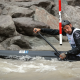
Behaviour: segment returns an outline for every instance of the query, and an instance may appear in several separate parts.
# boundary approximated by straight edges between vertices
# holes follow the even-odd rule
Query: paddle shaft
[[[58,53],[56,54],[59,59],[59,56],[60,54],[54,46],[52,46],[52,44],[45,39],[39,32],[37,32],[48,44]]]

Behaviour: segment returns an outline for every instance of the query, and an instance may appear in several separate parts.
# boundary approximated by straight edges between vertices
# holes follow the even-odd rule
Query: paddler
[[[62,23],[62,34],[63,36],[67,36],[68,38],[68,40],[72,48],[72,49],[64,53],[61,53],[59,57],[62,59],[66,58],[71,59],[76,59],[78,54],[80,53],[80,29],[76,28],[73,27],[71,23],[67,20],[63,20]],[[58,29],[54,29],[42,28],[43,29],[38,28],[34,28],[33,32],[34,31],[36,33],[40,31],[44,33],[46,33],[52,35],[59,35],[59,30]]]

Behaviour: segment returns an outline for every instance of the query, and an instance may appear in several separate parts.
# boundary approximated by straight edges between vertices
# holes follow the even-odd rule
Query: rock
[[[0,18],[0,35],[7,37],[13,36],[15,33],[16,28],[15,27],[14,23],[11,17],[12,16],[6,15],[1,15]]]
[[[2,11],[4,8],[5,7],[4,4],[0,3],[0,16],[2,13]]]
[[[54,15],[55,16],[58,18],[59,18],[59,0],[51,0],[54,1],[55,5],[52,9],[52,12]],[[63,8],[62,4],[64,4],[68,5],[66,0],[61,0],[61,8]]]
[[[32,6],[32,5],[36,5],[37,6],[46,8],[46,7],[50,5],[51,2],[48,0],[36,0],[38,1],[26,2],[13,2],[9,4],[13,4],[16,5],[20,7],[24,7],[28,8]]]
[[[21,50],[21,48],[17,45],[11,44],[13,45],[9,45],[11,46],[6,49],[10,50]]]
[[[5,50],[5,49],[0,43],[0,50]]]
[[[74,5],[74,2],[73,4],[74,0],[66,0],[69,6],[70,5]]]
[[[35,20],[42,22],[43,22],[48,25],[49,25],[51,29],[59,29],[59,22],[58,18],[50,14],[45,10],[41,8],[39,8],[37,7],[35,12],[34,19]],[[67,39],[64,35],[62,39],[63,41],[67,41]],[[55,38],[59,40],[59,36],[56,35],[56,36],[53,35]]]
[[[67,0],[68,4],[69,5],[76,6],[80,6],[80,0]]]
[[[47,10],[49,13],[54,14],[54,12],[52,12],[52,8],[55,6],[54,2],[50,0],[51,1],[47,0],[33,0],[30,2],[9,2],[10,5],[15,5],[21,7],[30,8],[30,7],[35,5],[36,6],[41,7]]]
[[[10,5],[15,5],[19,7],[29,8],[30,7],[35,4],[32,2],[9,2]]]
[[[0,35],[0,42],[4,41],[7,37]]]
[[[16,26],[17,32],[20,32],[18,33],[30,36],[34,35],[33,28],[49,28],[49,26],[43,23],[38,21],[35,21],[31,18],[21,17],[19,18],[13,18],[13,20]]]
[[[67,42],[68,40],[67,36],[62,36],[62,42]],[[60,36],[59,35],[55,35],[57,36],[53,36],[59,41],[60,40]]]
[[[10,5],[6,6],[3,10],[3,13],[1,14],[6,15],[10,15],[14,18],[19,17],[25,17],[23,16],[29,17],[33,15],[34,11],[27,8],[20,7],[14,6],[8,6]]]
[[[28,2],[32,0],[30,0],[0,0],[2,2]]]
[[[2,42],[1,43],[6,49],[10,49],[10,48],[12,45],[16,45],[19,46],[18,48],[19,49],[19,47],[21,48],[31,49],[31,47],[28,41],[23,38],[25,37],[21,36],[14,36],[16,37],[9,38]],[[17,47],[14,48],[16,49]],[[11,50],[12,50],[13,49],[11,49]]]
[[[12,2],[30,2],[32,0],[9,0]]]
[[[31,1],[36,4],[33,5],[40,7],[46,8],[52,3],[48,0],[36,0],[38,1],[33,0]],[[54,5],[54,4],[53,3],[53,5]]]
[[[63,3],[62,14],[62,19],[64,19],[68,20],[72,23],[73,27],[75,27],[80,28],[80,8],[79,7],[75,7],[68,5],[64,5]],[[64,8],[64,6],[65,6],[65,7]]]
[[[59,23],[58,25],[59,21],[58,18],[48,13],[45,9],[37,7],[36,8],[35,15],[34,16],[34,20],[38,21],[43,22],[49,26],[51,27],[49,28],[55,29],[59,29]]]
[[[1,7],[0,10],[0,16],[2,12],[2,11]]]
[[[45,42],[47,41],[43,41],[45,40],[40,37],[41,36],[35,37],[37,36],[33,37],[35,36],[28,37],[30,36],[24,36],[24,38],[28,40],[32,47],[32,48],[45,45],[47,45],[49,44]],[[55,38],[52,36],[44,36],[44,35],[42,36],[46,38],[44,39],[47,39],[51,44],[55,44],[60,42]]]

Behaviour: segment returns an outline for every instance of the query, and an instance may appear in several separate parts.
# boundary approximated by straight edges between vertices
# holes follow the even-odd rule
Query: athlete
[[[62,34],[63,36],[67,36],[68,38],[68,40],[72,48],[72,50],[70,50],[64,53],[61,53],[59,57],[62,59],[66,58],[71,59],[76,59],[78,54],[80,53],[80,29],[76,28],[73,27],[71,23],[67,20],[63,20],[62,23]],[[34,28],[33,32],[34,31],[36,33],[40,31],[44,33],[50,34],[53,35],[59,35],[59,30],[55,29],[41,28],[43,29],[38,28]]]

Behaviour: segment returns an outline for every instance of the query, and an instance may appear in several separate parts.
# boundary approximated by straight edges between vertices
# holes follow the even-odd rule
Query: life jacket
[[[75,41],[74,40],[73,35],[76,30],[80,30],[80,29],[76,28],[75,28],[72,33],[71,35],[67,34],[66,35],[68,38],[68,40],[72,48],[72,49],[76,47]]]
[[[68,38],[68,40],[73,50],[76,46],[75,42],[73,36],[73,35],[76,30],[80,30],[80,29],[76,28],[75,28],[72,33],[71,35],[67,34],[66,34]],[[77,55],[75,56],[79,56],[80,58],[80,53]]]

